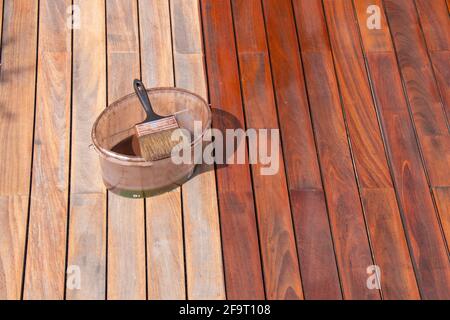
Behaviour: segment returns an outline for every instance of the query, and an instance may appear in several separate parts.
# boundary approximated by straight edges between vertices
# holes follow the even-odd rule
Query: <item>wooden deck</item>
[[[450,27],[449,0],[9,0],[0,0],[1,38],[0,121],[0,299],[450,299]],[[198,175],[174,191],[144,200],[129,200],[107,192],[102,184],[97,155],[91,147],[90,132],[94,120],[108,104],[132,91],[132,78],[141,78],[148,87],[175,86],[188,89],[210,100],[215,128],[280,128],[282,149],[280,171],[274,176],[261,176],[258,164],[198,168]],[[368,29],[369,5],[381,7],[381,29]],[[375,264],[381,270],[381,289],[367,288]],[[67,25],[71,4],[80,19],[79,28],[71,29]]]

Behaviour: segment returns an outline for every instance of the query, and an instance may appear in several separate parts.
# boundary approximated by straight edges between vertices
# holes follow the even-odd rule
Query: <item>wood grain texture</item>
[[[283,155],[280,149],[278,156],[279,170],[272,175],[262,175],[261,170],[264,166],[259,162],[252,165],[252,172],[259,226],[261,250],[267,299],[299,299],[303,298],[296,245],[285,175]],[[259,1],[239,1],[232,1],[240,71],[245,114],[248,128],[259,129],[278,129],[277,116],[265,34],[262,6]],[[281,143],[278,141],[272,141],[269,143]]]
[[[424,0],[415,0],[415,2],[428,48],[430,52],[437,51],[450,51],[450,21],[448,13],[446,9],[446,4],[444,0],[434,0],[430,1]]]
[[[68,177],[70,125],[71,69],[71,31],[66,25],[66,8],[70,5],[68,0],[40,2],[39,29],[43,32],[39,38],[37,81],[36,116],[34,147],[33,171],[30,204],[28,245],[24,285],[24,299],[64,299],[64,288],[67,216],[68,210]]]
[[[21,294],[29,192],[33,135],[33,116],[34,112],[37,34],[37,3],[24,0],[20,1],[12,0],[4,2],[2,48],[0,83],[0,136],[3,142],[0,146],[0,196],[1,200],[0,221],[0,298],[19,299]]]
[[[181,188],[177,188],[171,192],[146,199],[147,223],[147,247],[148,299],[186,299],[183,242],[183,232],[181,196]],[[155,1],[139,1],[142,77],[143,82],[148,87],[174,86],[174,77],[171,34],[170,7],[168,0],[159,0]]]
[[[422,36],[416,10],[412,0],[391,1],[385,1],[385,6],[397,54],[402,77],[404,81],[408,100],[420,144],[431,186],[450,186],[450,171],[448,167],[450,163],[450,134],[444,109],[428,55],[426,45]]]
[[[422,298],[428,299],[443,298],[449,298],[449,279],[450,271],[447,253],[429,191],[417,144],[402,89],[400,75],[395,71],[396,65],[395,57],[389,53],[378,54],[368,53],[368,62],[371,72],[377,104],[382,124],[386,137],[389,156],[392,166],[394,177],[394,181],[399,197],[399,201],[403,210],[405,229],[409,239],[413,261],[415,262],[417,279],[421,290]]]
[[[435,52],[431,52],[430,55],[435,73],[435,75],[440,91],[443,101],[444,107],[446,114],[448,123],[450,123],[450,68],[448,67],[450,59],[450,51],[437,51]]]
[[[425,43],[422,36],[416,10],[412,1],[392,1],[388,0],[384,2],[389,23],[381,31],[388,36],[390,27],[400,68],[409,104],[402,101],[401,85],[396,85],[399,90],[397,101],[403,102],[403,106],[410,108],[419,144],[424,160],[424,164],[430,180],[431,186],[448,185],[450,172],[446,169],[450,160],[450,137],[444,112],[434,77],[432,67],[427,54]],[[386,49],[386,60],[395,61],[395,51]],[[360,29],[366,29],[362,25],[364,19],[360,17]],[[366,46],[365,50],[370,54],[375,52]],[[428,198],[427,191],[423,185],[424,196]],[[379,3],[380,7],[384,10],[383,4]],[[357,6],[363,4],[355,2]],[[403,120],[409,120],[407,116]],[[396,64],[391,65],[396,68]],[[393,71],[398,73],[397,69]]]
[[[302,63],[300,56],[295,24],[291,2],[287,0],[265,0],[263,1],[275,90],[282,135],[284,155],[293,217],[295,226],[304,293],[306,299],[341,299],[342,297],[332,239],[316,150],[305,86]]]
[[[90,148],[91,140],[90,134],[92,126],[97,116],[106,107],[106,97],[105,4],[105,0],[75,0],[74,5],[78,6],[81,13],[81,28],[73,30],[73,66],[72,139],[70,201],[68,256],[67,268],[79,267],[82,282],[80,288],[75,288],[70,285],[66,285],[66,298],[70,300],[104,299],[106,295],[106,191],[101,179],[101,172],[97,154]],[[66,282],[70,283],[70,274]]]
[[[212,166],[202,165],[197,169],[198,174],[182,186],[186,257],[187,295],[188,299],[225,299],[225,289],[221,245],[219,218],[214,170]],[[199,5],[198,0],[170,0],[171,12],[176,86],[189,90],[207,99],[207,90],[202,43],[202,35]]]
[[[357,26],[354,22],[354,12],[352,0],[333,1],[325,0],[324,4],[337,75],[341,94],[348,132],[351,144],[362,202],[372,246],[375,263],[382,269],[381,286],[384,299],[416,299],[420,298],[405,236],[386,157],[384,147],[365,67]]]
[[[4,1],[0,2],[0,26],[2,26],[3,18],[3,2]],[[0,32],[0,64],[1,62],[1,54],[2,38],[2,29]]]
[[[450,76],[450,68],[448,67],[450,59],[450,22],[448,14],[445,9],[445,3],[441,0],[440,0],[426,2],[422,1],[417,1],[415,2],[420,22],[427,45],[428,51],[432,62],[442,98],[447,117],[447,121],[450,121],[450,86],[449,82]],[[447,6],[450,4],[447,0]]]
[[[231,165],[218,167],[216,174],[217,178],[218,196],[220,213],[227,298],[232,300],[241,299],[265,299],[264,288],[260,256],[250,169],[248,165]],[[230,1],[226,0],[210,0],[201,2],[202,6],[203,20],[210,99],[213,111],[213,127],[223,132],[229,129],[245,129],[245,124],[242,103],[232,18]]]
[[[107,294],[107,299],[146,299],[146,294],[145,228],[145,220],[144,201],[123,198],[110,192],[108,196],[108,223]],[[108,104],[127,94],[133,92],[132,80],[140,77],[138,18],[137,1],[106,0],[108,67]]]
[[[448,243],[450,239],[450,187],[440,187],[436,188],[433,188],[433,191],[436,202],[437,207],[439,212],[443,230]]]
[[[322,6],[318,4],[310,7],[314,12],[304,10],[304,1],[294,1],[294,5],[304,65],[311,111],[325,190],[342,288],[345,299],[380,299],[379,290],[369,290],[366,285],[367,274],[365,269],[374,263],[368,238],[363,214],[349,148],[336,77],[334,71],[333,60],[329,46],[321,46],[319,50],[310,50],[318,46],[310,43],[314,41],[319,42],[329,42],[327,33],[322,32],[317,34],[314,39],[310,39],[311,30],[327,30]]]

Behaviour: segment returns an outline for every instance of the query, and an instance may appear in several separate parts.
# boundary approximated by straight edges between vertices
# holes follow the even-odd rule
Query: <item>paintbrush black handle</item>
[[[141,80],[135,79],[133,85],[134,85],[134,89],[147,115],[147,120],[146,118],[145,122],[163,119],[164,117],[161,116],[155,113],[153,109],[147,93],[147,91],[144,85]]]

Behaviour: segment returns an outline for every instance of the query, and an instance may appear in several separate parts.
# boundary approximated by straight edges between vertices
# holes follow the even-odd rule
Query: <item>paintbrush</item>
[[[136,79],[134,82],[134,89],[145,111],[147,116],[145,120],[135,126],[136,137],[138,141],[141,156],[148,161],[153,161],[162,159],[170,155],[173,148],[180,142],[171,140],[172,133],[180,127],[174,115],[166,116],[161,116],[155,113],[153,109],[145,87],[142,81]]]

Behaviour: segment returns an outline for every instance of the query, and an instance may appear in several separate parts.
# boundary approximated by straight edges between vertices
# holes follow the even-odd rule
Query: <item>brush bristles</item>
[[[141,156],[148,161],[154,161],[162,159],[170,155],[173,148],[180,142],[176,141],[172,141],[171,137],[173,132],[179,128],[178,124],[174,116],[171,116],[163,119],[136,125],[136,134],[139,141]]]

